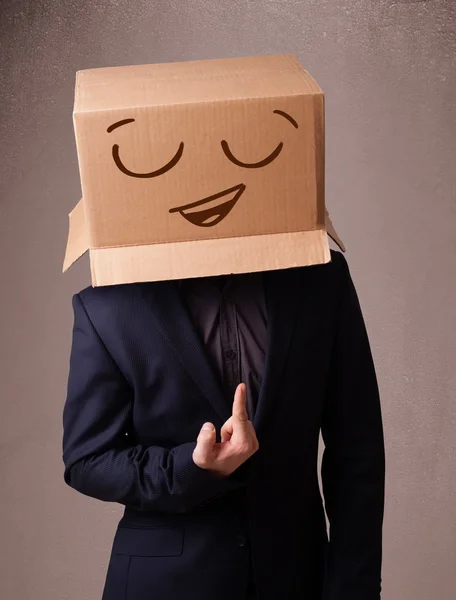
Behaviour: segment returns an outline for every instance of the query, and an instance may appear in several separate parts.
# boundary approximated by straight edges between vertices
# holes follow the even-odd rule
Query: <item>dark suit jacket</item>
[[[228,479],[220,478],[195,466],[191,457],[202,422],[212,421],[218,430],[231,413],[179,294],[176,281],[89,288],[74,296],[74,326],[67,400],[64,411],[64,444],[65,481],[79,492],[106,501],[121,503],[126,507],[115,536],[103,600],[237,600],[243,598],[251,552],[260,600],[377,600],[380,596],[381,546],[384,493],[384,447],[379,396],[369,344],[358,300],[344,257],[333,252],[331,264],[265,273],[269,342],[264,380],[254,421],[261,449]],[[322,476],[325,505],[330,524],[330,544],[327,538],[324,511],[317,478],[317,454],[320,429],[325,443]]]

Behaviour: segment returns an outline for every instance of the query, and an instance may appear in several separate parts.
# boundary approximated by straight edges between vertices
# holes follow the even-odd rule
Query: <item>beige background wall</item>
[[[385,527],[384,600],[450,600],[456,597],[456,509],[454,505],[456,425],[456,14],[452,1],[318,0],[214,0],[84,1],[2,0],[0,7],[1,36],[0,127],[0,593],[1,600],[94,600],[99,599],[118,508],[77,495],[63,485],[61,457],[61,413],[65,392],[72,319],[70,296],[90,283],[86,258],[65,276],[60,276],[68,214],[80,192],[71,117],[74,76],[76,69],[112,65],[293,51],[316,77],[327,93],[327,200],[334,220],[349,247],[348,257],[365,312],[382,389],[388,461],[387,509]]]

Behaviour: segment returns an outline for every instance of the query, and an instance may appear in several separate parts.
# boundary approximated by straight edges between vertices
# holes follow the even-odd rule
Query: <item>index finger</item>
[[[237,386],[234,397],[232,413],[233,417],[239,420],[244,422],[248,421],[248,416],[246,406],[246,385],[242,383]]]

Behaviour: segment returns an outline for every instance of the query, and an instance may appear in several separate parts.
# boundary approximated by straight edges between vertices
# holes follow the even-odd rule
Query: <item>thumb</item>
[[[216,431],[214,425],[211,423],[204,423],[197,438],[197,443],[193,453],[194,460],[200,466],[206,466],[211,462],[216,441]]]
[[[224,424],[221,429],[221,441],[222,443],[226,442],[230,440],[233,433],[233,419],[231,416]]]

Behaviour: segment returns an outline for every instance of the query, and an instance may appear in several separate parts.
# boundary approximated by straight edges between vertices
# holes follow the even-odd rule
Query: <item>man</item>
[[[126,506],[114,539],[103,600],[239,600],[243,599],[379,600],[384,492],[384,449],[381,414],[376,378],[363,318],[346,261],[340,253],[334,251],[328,264],[242,275],[88,288],[73,297],[74,325],[63,442],[66,482],[85,495]],[[322,474],[325,507],[330,526],[328,541],[324,510],[317,477],[318,439],[321,430],[325,445]]]

